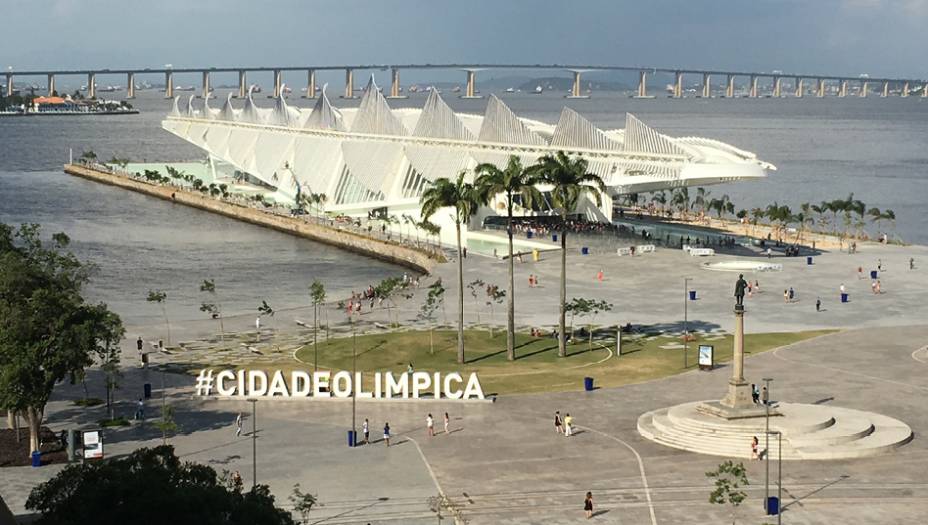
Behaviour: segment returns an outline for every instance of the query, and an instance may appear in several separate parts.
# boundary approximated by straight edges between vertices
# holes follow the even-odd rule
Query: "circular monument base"
[[[867,457],[889,453],[913,439],[912,429],[901,421],[874,413],[824,405],[780,403],[775,406],[778,415],[769,419],[770,430],[782,432],[782,456],[784,460],[822,460]],[[763,449],[766,417],[727,419],[709,414],[699,408],[708,402],[691,402],[645,413],[639,417],[637,427],[642,436],[665,446],[710,455],[750,459],[752,437],[757,437]],[[777,439],[775,435],[770,435],[771,458],[776,459]]]

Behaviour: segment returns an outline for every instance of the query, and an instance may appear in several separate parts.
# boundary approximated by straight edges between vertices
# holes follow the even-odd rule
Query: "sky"
[[[848,75],[927,77],[922,32],[928,25],[928,0],[396,0],[31,0],[25,9],[13,0],[0,0],[0,11],[19,13],[0,27],[0,68],[18,70],[61,68],[180,67],[478,62],[563,63],[772,71]]]

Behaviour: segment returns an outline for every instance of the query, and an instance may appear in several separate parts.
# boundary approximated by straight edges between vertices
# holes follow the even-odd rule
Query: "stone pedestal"
[[[767,408],[763,405],[754,404],[752,396],[751,386],[744,378],[743,372],[744,354],[744,306],[736,303],[734,311],[736,322],[733,344],[732,375],[728,383],[728,392],[720,402],[708,402],[700,404],[696,409],[702,412],[729,419],[760,417],[767,415]],[[770,416],[778,415],[775,410],[770,409]]]

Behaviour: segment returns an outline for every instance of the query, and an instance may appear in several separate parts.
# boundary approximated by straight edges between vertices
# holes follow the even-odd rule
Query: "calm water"
[[[112,305],[131,322],[157,321],[157,312],[143,301],[148,288],[166,288],[178,317],[200,317],[197,282],[211,276],[222,286],[227,313],[253,311],[262,298],[278,308],[306,304],[306,286],[314,277],[324,280],[333,291],[349,291],[402,269],[290,236],[63,175],[60,171],[71,147],[77,156],[83,149],[93,149],[100,158],[127,157],[135,161],[188,160],[201,158],[201,152],[160,129],[160,122],[171,106],[156,92],[141,92],[135,104],[143,114],[131,116],[42,118],[0,118],[0,222],[42,222],[48,231],[66,231],[74,240],[77,254],[100,267],[91,292]],[[505,100],[519,115],[554,123],[565,102],[602,128],[623,128],[626,110],[659,130],[674,136],[697,135],[721,140],[755,153],[780,168],[764,181],[711,187],[712,194],[728,193],[740,209],[777,202],[790,205],[843,197],[852,192],[870,206],[894,209],[898,219],[897,234],[906,241],[928,244],[928,215],[922,211],[928,192],[928,102],[919,98],[729,99],[638,100],[603,92],[590,99],[566,101],[558,94],[504,96]],[[461,100],[449,93],[445,99],[458,111],[483,113],[485,100]],[[391,103],[394,107],[423,105],[424,94]],[[302,105],[308,102],[293,98],[291,104]]]

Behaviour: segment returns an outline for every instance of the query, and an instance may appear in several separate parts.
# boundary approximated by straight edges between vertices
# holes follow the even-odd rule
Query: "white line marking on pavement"
[[[918,362],[928,364],[928,360],[925,360],[920,358],[916,355],[920,352],[924,352],[926,355],[927,358],[928,356],[928,346],[924,346],[912,352],[911,357]]]
[[[592,428],[578,425],[578,428],[582,428],[598,434],[602,436],[620,443],[630,450],[633,453],[637,460],[648,506],[652,525],[657,525],[657,522],[653,504],[651,499],[650,488],[647,481],[643,461],[636,449],[622,439]]]
[[[867,378],[876,381],[885,382],[919,390],[928,391],[928,388],[907,383],[883,378],[857,372],[827,366],[814,363],[810,363],[806,361],[800,361],[786,358],[779,355],[780,350],[788,349],[789,346],[776,349],[773,352],[774,357],[784,361],[799,364],[805,366],[809,366],[816,367],[836,372]]]
[[[434,472],[422,450],[420,446],[416,440],[407,434],[406,438],[414,444],[437,490],[443,500],[448,500]],[[454,520],[456,524],[458,521],[457,516]]]

